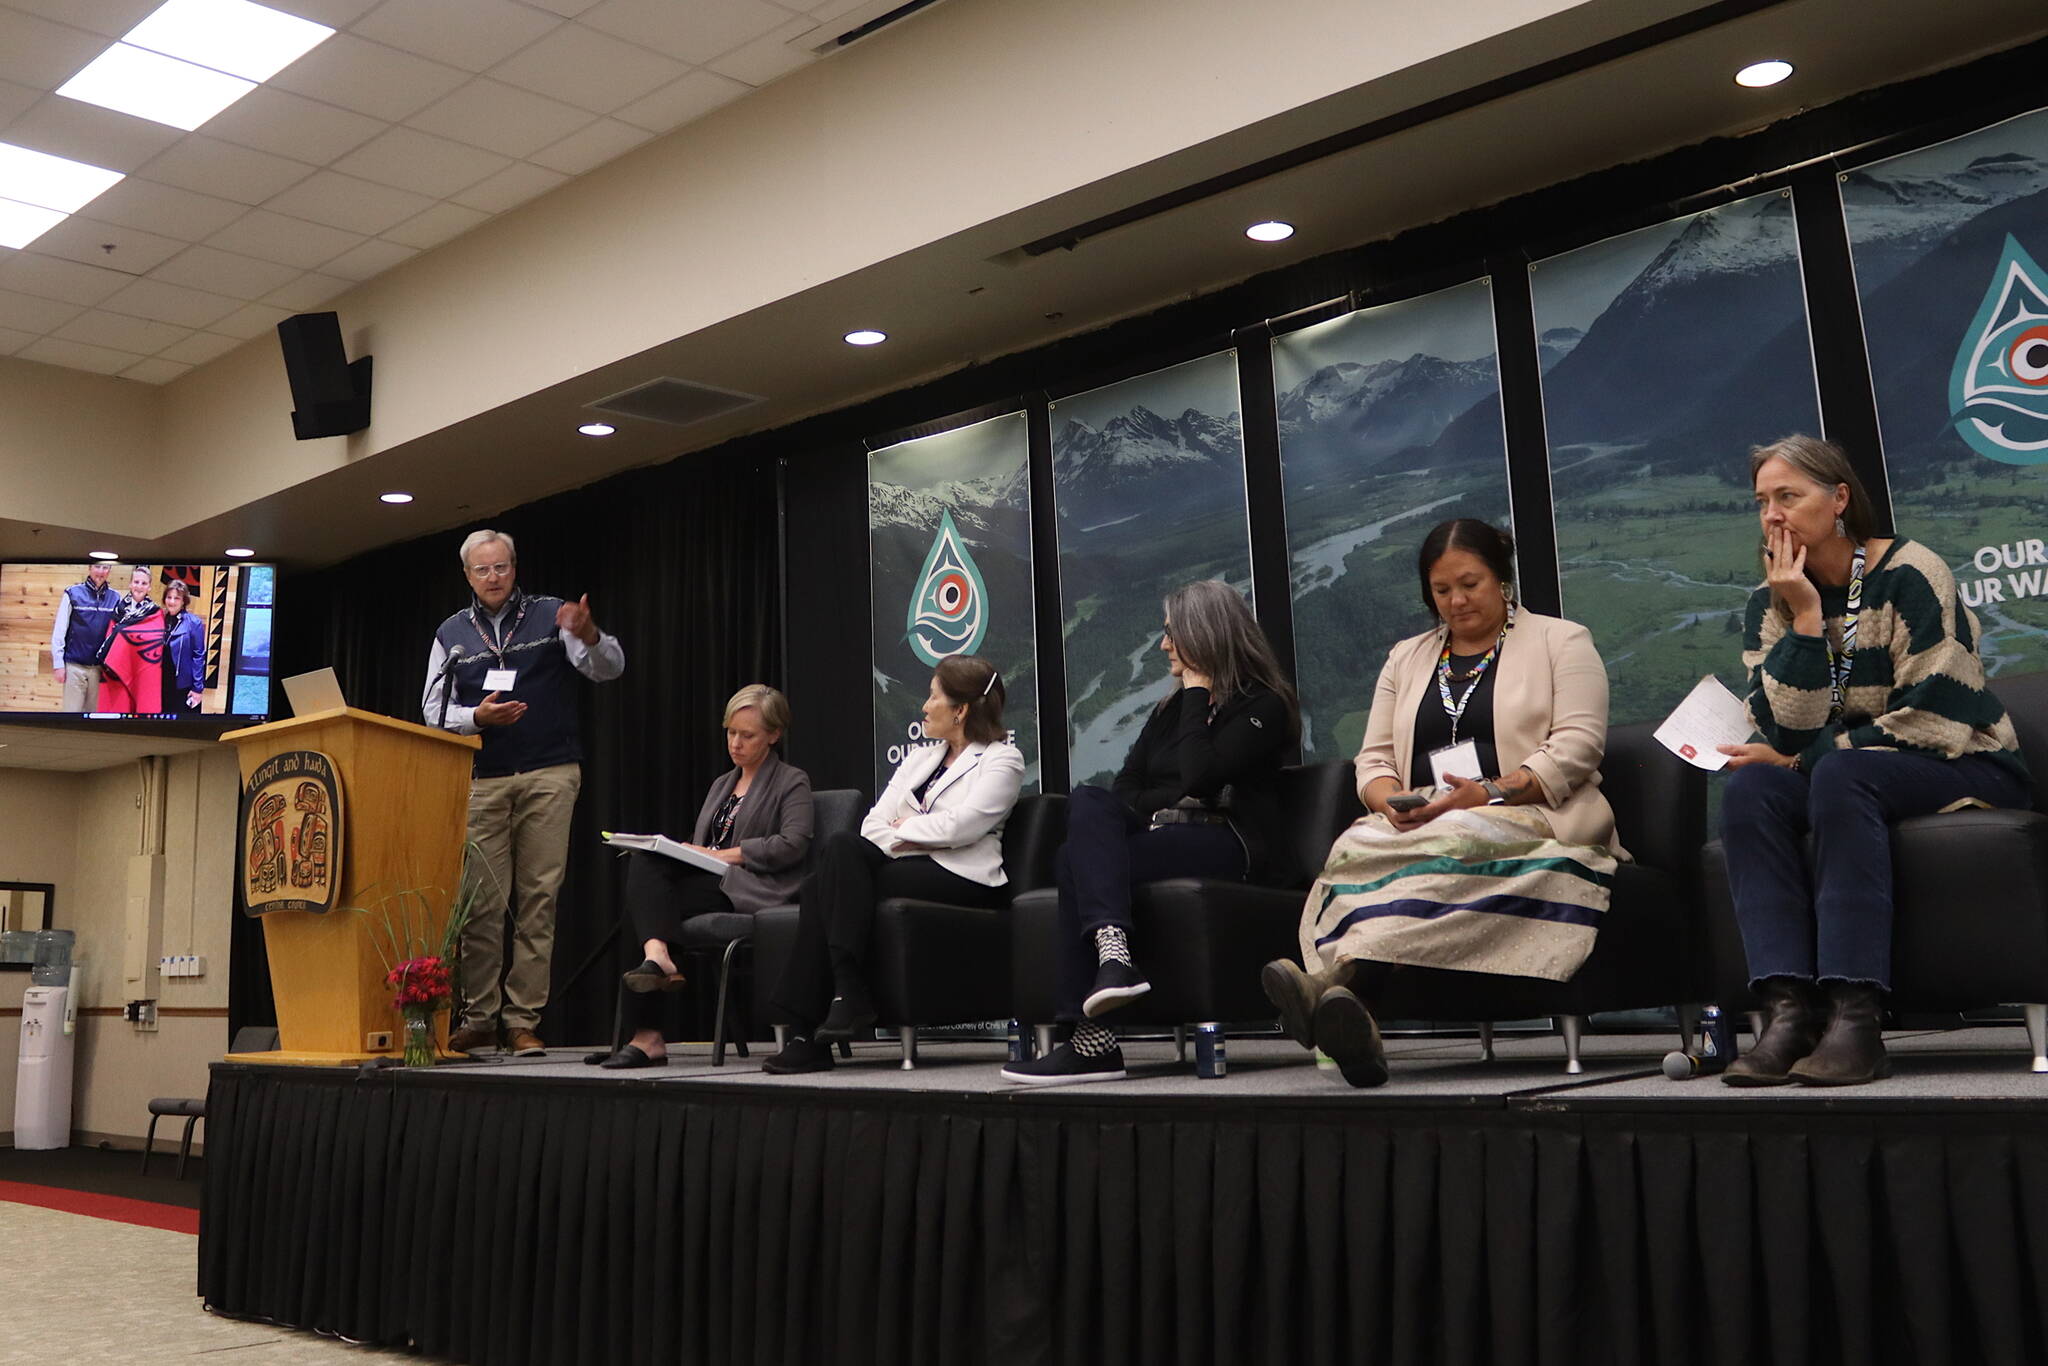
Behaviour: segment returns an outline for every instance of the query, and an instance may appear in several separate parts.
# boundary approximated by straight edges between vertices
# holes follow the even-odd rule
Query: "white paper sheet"
[[[637,850],[659,854],[711,873],[722,878],[731,872],[733,866],[661,834],[638,834],[601,832],[606,843],[618,848]]]
[[[1718,745],[1745,743],[1754,733],[1743,702],[1712,675],[1704,676],[1657,729],[1653,737],[1685,761],[1707,771],[1718,771],[1727,765],[1729,757],[1718,752]]]

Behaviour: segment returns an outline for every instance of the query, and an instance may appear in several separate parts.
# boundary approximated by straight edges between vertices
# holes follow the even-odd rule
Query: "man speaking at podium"
[[[535,1027],[549,994],[556,900],[566,861],[573,810],[580,788],[579,707],[575,673],[598,683],[617,678],[625,667],[621,645],[593,621],[586,596],[576,602],[522,593],[516,587],[516,550],[511,536],[480,529],[463,540],[459,557],[474,601],[436,629],[422,705],[426,724],[484,737],[474,762],[467,836],[481,851],[481,867],[469,871],[484,882],[460,942],[463,1014],[448,1043],[452,1051],[466,1052],[500,1041],[507,1052],[528,1056],[545,1051]],[[513,932],[509,962],[504,947],[508,902]]]

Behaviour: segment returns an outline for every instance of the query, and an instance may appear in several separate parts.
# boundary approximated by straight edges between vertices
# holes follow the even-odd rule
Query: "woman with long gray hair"
[[[1007,1066],[1002,1075],[1010,1081],[1043,1085],[1117,1079],[1125,1074],[1117,1036],[1097,1019],[1151,990],[1134,961],[1131,942],[1131,891],[1134,884],[1169,877],[1257,878],[1268,873],[1268,850],[1277,850],[1277,775],[1298,731],[1298,702],[1270,646],[1240,594],[1218,579],[1187,584],[1165,598],[1161,645],[1175,686],[1153,711],[1110,788],[1079,786],[1069,798],[1067,839],[1057,858],[1062,955],[1057,1018],[1068,1037],[1044,1057]]]

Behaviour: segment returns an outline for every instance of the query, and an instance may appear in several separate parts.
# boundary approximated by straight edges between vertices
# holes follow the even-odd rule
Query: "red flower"
[[[394,989],[394,1005],[402,1009],[413,1007],[431,1008],[450,998],[452,991],[451,970],[437,955],[405,960],[389,970],[385,979],[386,985]]]

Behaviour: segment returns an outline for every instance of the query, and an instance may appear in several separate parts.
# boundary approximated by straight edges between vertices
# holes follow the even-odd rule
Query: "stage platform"
[[[831,1072],[787,1079],[759,1074],[760,1053],[713,1069],[706,1048],[679,1049],[668,1067],[616,1074],[580,1064],[582,1048],[407,1072],[217,1064],[211,1088],[199,1288],[214,1309],[473,1362],[1110,1363],[2027,1363],[2048,1360],[2048,1080],[2029,1071],[2025,1032],[2016,1027],[1891,1034],[1894,1077],[1862,1088],[1737,1090],[1711,1079],[1671,1082],[1658,1069],[1676,1034],[1586,1037],[1583,1075],[1566,1077],[1556,1037],[1501,1036],[1488,1063],[1473,1039],[1391,1039],[1389,1086],[1356,1092],[1284,1040],[1230,1040],[1228,1077],[1203,1081],[1163,1042],[1130,1044],[1126,1081],[1041,1089],[1003,1084],[1001,1043],[927,1043],[909,1072],[892,1044],[864,1044]]]

